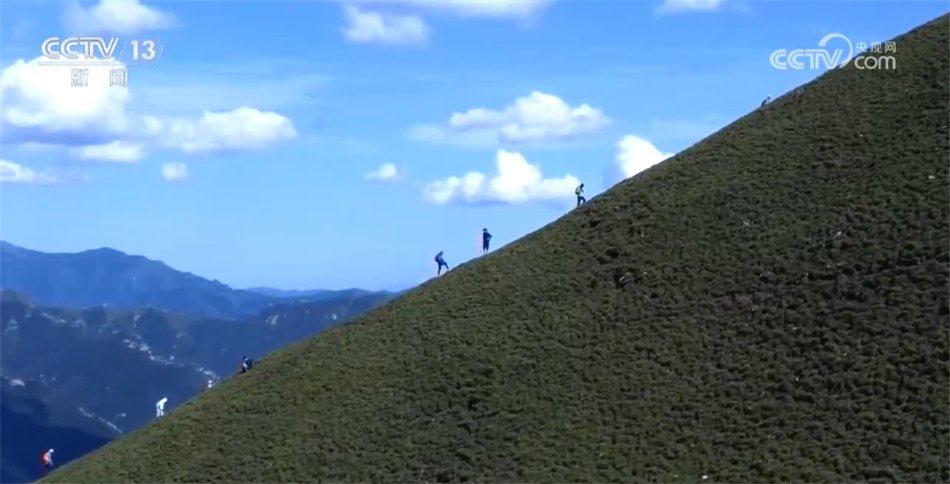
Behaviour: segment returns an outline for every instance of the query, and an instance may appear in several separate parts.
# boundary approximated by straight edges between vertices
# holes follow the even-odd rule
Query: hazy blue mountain
[[[387,293],[360,295],[346,294],[316,302],[274,304],[256,316],[236,321],[180,315],[152,308],[136,311],[97,307],[78,310],[39,306],[10,291],[0,293],[0,369],[7,375],[40,381],[68,396],[73,401],[125,431],[136,428],[152,418],[152,404],[163,396],[169,396],[172,405],[192,397],[206,385],[208,380],[230,375],[238,366],[243,355],[257,357],[310,336],[383,304],[392,297]]]
[[[170,318],[160,321],[138,322],[135,314],[102,307],[77,310],[37,306],[9,290],[0,294],[0,370],[8,377],[39,382],[53,390],[62,398],[124,431],[135,429],[153,418],[153,403],[167,395],[172,403],[184,401],[205,387],[208,379],[215,377],[214,372],[193,361],[176,361],[173,354],[154,348],[149,343],[157,335],[183,326],[185,319]]]
[[[0,384],[0,482],[6,484],[31,482],[41,477],[42,471],[39,460],[41,453],[50,448],[55,448],[54,464],[60,466],[97,448],[119,435],[114,429],[94,416],[84,414],[84,410],[78,408],[41,383],[35,381],[4,378]]]
[[[220,282],[209,280],[171,268],[162,262],[108,248],[94,249],[76,253],[46,253],[23,248],[0,240],[0,287],[21,293],[42,304],[69,307],[82,307],[106,305],[127,309],[135,309],[152,306],[171,311],[210,317],[234,319],[256,314],[279,299],[252,291],[234,289]]]

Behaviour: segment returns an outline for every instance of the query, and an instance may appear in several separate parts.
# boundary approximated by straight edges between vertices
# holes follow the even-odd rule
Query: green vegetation
[[[850,481],[854,480],[947,481],[950,477],[948,283],[950,200],[948,17],[944,16],[897,39],[897,71],[835,70],[752,113],[672,159],[617,186],[549,226],[475,262],[460,267],[349,323],[265,358],[251,374],[229,380],[152,425],[52,474],[49,482],[352,481],[700,481]]]

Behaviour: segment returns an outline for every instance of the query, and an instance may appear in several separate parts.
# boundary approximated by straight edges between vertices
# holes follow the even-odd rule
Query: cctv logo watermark
[[[897,68],[896,56],[892,55],[866,55],[870,53],[879,54],[892,54],[896,52],[896,44],[892,42],[872,42],[869,47],[866,43],[860,42],[854,45],[847,36],[839,33],[829,33],[819,40],[817,48],[795,49],[779,49],[772,52],[770,56],[770,64],[775,68],[781,70],[824,70],[838,68],[851,64],[860,70],[893,70]]]

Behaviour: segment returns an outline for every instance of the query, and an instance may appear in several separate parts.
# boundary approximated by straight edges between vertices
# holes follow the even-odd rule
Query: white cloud
[[[521,143],[535,141],[568,139],[600,129],[609,125],[611,121],[601,110],[593,108],[588,104],[572,107],[557,96],[537,91],[519,98],[502,110],[497,110],[479,107],[460,113],[453,113],[446,126],[417,126],[410,131],[410,136],[417,140],[433,142],[444,142],[446,138],[461,138],[463,144],[474,144],[492,140],[498,143]]]
[[[176,19],[170,14],[147,6],[137,0],[103,0],[89,8],[84,8],[78,2],[72,1],[66,8],[65,19],[67,24],[75,34],[87,34],[108,32],[126,35],[147,31],[153,31],[169,28],[176,25]]]
[[[157,141],[171,147],[177,148],[188,154],[230,151],[239,151],[264,148],[278,142],[295,138],[298,134],[291,119],[274,112],[264,112],[250,107],[243,107],[227,112],[205,112],[200,119],[162,118],[147,115],[144,120],[147,133]]]
[[[394,163],[385,163],[368,174],[367,175],[367,179],[377,181],[396,181],[401,179],[403,175]]]
[[[428,37],[430,29],[426,23],[419,16],[406,16],[359,10],[356,6],[348,5],[343,7],[347,25],[342,30],[344,37],[350,41],[360,43],[407,44],[416,44],[425,42]]]
[[[127,86],[109,86],[110,70],[125,67],[120,61],[88,67],[88,85],[84,87],[71,87],[72,67],[63,64],[39,65],[40,57],[27,62],[21,59],[4,69],[0,75],[0,96],[3,100],[3,110],[0,119],[1,136],[6,141],[48,143],[55,139],[55,144],[80,145],[107,141],[129,129],[125,109],[130,94]]]
[[[618,151],[616,157],[615,164],[608,173],[608,185],[633,176],[657,164],[674,155],[674,153],[664,153],[647,140],[633,135],[627,135],[620,140],[617,145]]]
[[[181,162],[172,162],[168,163],[164,163],[161,167],[161,172],[164,179],[170,181],[176,181],[183,180],[189,177],[189,175],[186,164]]]
[[[573,199],[573,189],[580,184],[578,179],[570,174],[559,178],[544,178],[540,166],[530,164],[520,153],[503,150],[499,150],[496,155],[495,163],[497,172],[491,175],[472,171],[460,177],[451,177],[429,183],[423,188],[423,194],[426,201],[435,205],[456,204],[483,204],[488,203],[521,204],[535,202],[569,205]]]
[[[0,159],[0,183],[13,183],[32,184],[57,183],[61,181],[54,176],[36,171],[13,162],[6,160]]]
[[[463,17],[519,18],[527,17],[540,12],[547,8],[555,0],[387,0],[386,4],[400,4],[428,9],[435,12],[439,11]]]
[[[61,148],[71,147],[69,154],[79,159],[127,162],[136,161],[145,156],[145,149],[158,145],[179,149],[186,153],[202,153],[265,148],[274,143],[295,138],[297,132],[291,120],[277,113],[245,107],[223,112],[206,112],[199,118],[144,116],[133,116],[127,112],[131,92],[126,86],[109,86],[110,70],[125,67],[120,61],[87,67],[88,78],[86,87],[72,87],[72,67],[58,60],[51,65],[39,63],[39,58],[30,61],[18,60],[3,70],[0,80],[0,97],[3,101],[3,108],[0,112],[0,141],[21,147],[36,146]]]
[[[83,160],[88,160],[114,162],[136,162],[142,159],[145,153],[143,145],[135,143],[130,143],[122,141],[114,141],[106,144],[84,146],[71,149],[71,155],[76,158]]]
[[[656,10],[657,14],[668,14],[694,11],[705,12],[709,12],[718,10],[722,4],[724,0],[665,0]]]

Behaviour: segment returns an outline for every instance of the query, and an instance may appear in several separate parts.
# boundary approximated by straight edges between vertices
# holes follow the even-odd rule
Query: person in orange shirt
[[[52,456],[55,450],[51,448],[47,451],[41,455],[41,461],[44,469],[44,473],[48,473],[53,465]]]

